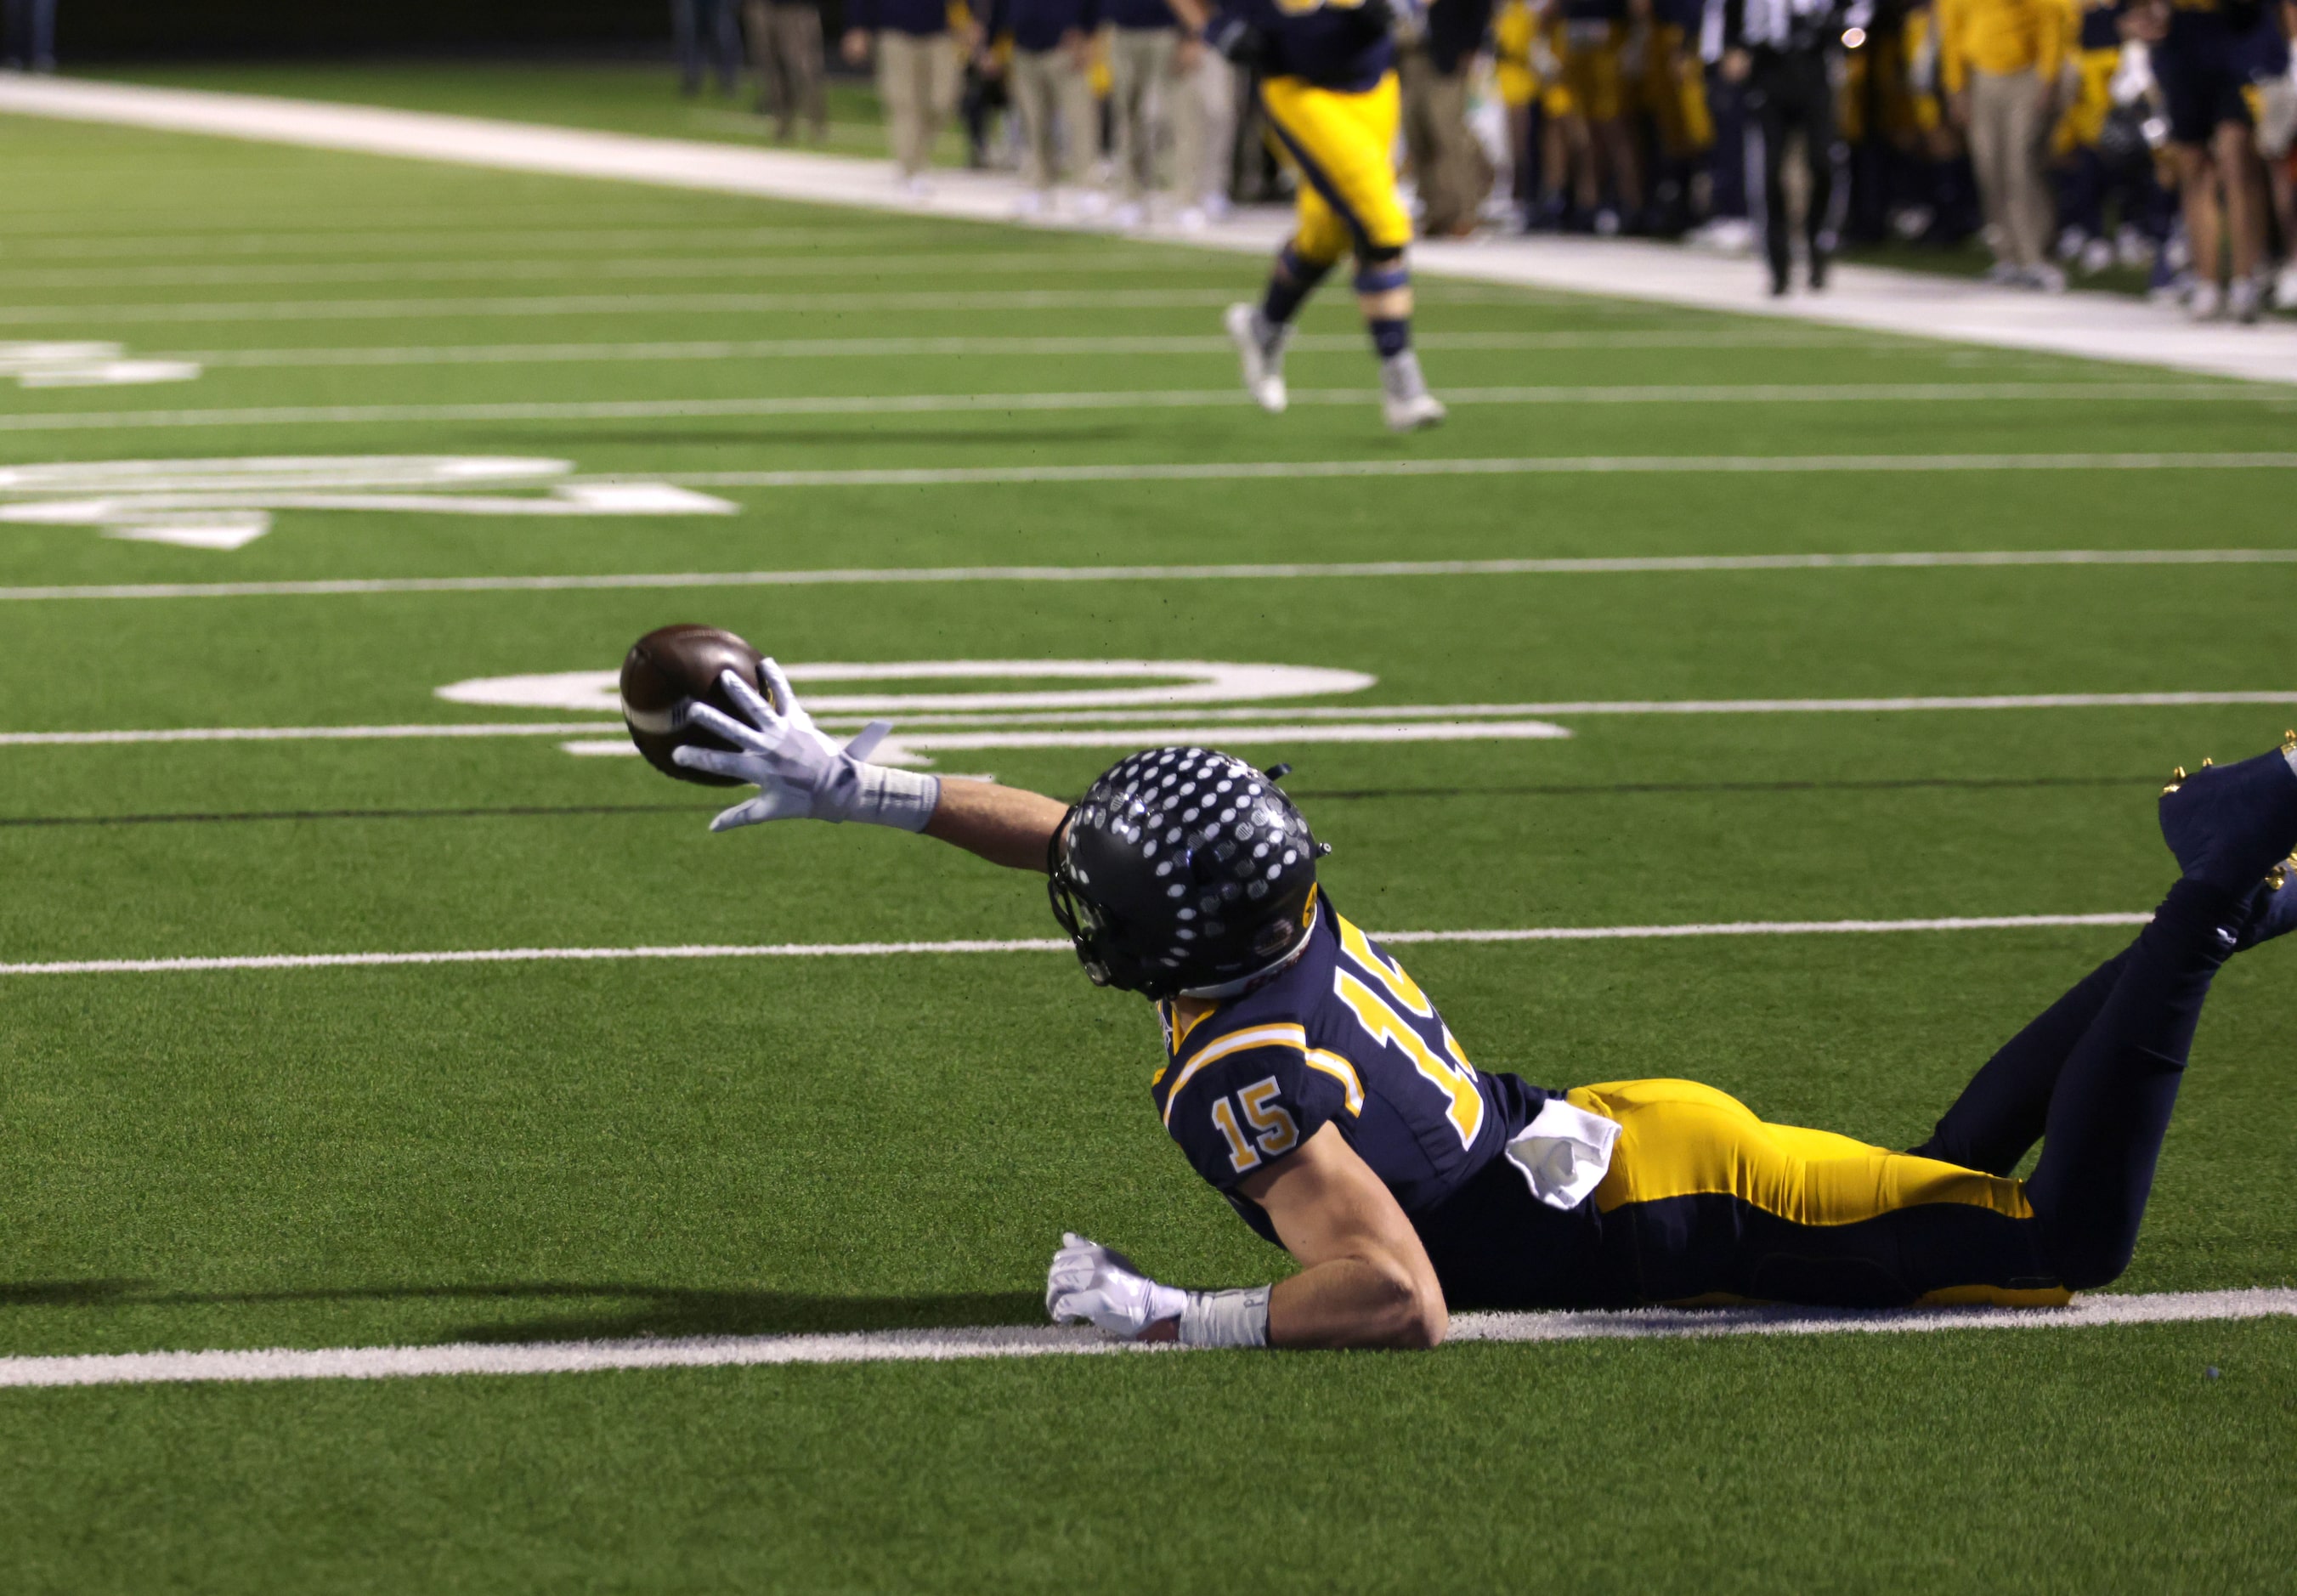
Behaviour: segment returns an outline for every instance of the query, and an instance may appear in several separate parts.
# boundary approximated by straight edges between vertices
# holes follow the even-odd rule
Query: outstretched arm
[[[877,721],[842,746],[815,726],[778,664],[768,658],[759,667],[769,693],[762,693],[730,670],[720,677],[720,687],[740,712],[738,719],[699,703],[689,711],[694,721],[732,746],[732,753],[687,745],[673,755],[680,765],[758,785],[759,794],[719,814],[711,829],[726,830],[770,820],[796,818],[879,824],[932,835],[997,864],[1043,873],[1050,843],[1067,810],[1058,800],[989,782],[951,781],[867,761],[891,726]]]
[[[938,800],[923,833],[969,851],[994,864],[1044,874],[1050,841],[1066,814],[1066,805],[1042,794],[992,782],[943,781]]]

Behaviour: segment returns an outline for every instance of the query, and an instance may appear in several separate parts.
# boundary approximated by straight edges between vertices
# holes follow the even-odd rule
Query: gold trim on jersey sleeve
[[[1360,1117],[1364,1098],[1361,1079],[1352,1062],[1341,1055],[1323,1049],[1308,1049],[1304,1057],[1308,1066],[1331,1076],[1341,1083],[1346,1093],[1346,1107],[1351,1115]]]
[[[1169,1127],[1175,1101],[1197,1073],[1208,1065],[1239,1050],[1267,1046],[1291,1047],[1305,1056],[1309,1053],[1305,1028],[1297,1024],[1278,1024],[1248,1028],[1213,1041],[1183,1065],[1167,1093],[1163,1111],[1163,1122]]]

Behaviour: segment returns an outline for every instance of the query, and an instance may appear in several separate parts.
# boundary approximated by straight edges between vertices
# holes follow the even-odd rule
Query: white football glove
[[[1188,1293],[1154,1281],[1140,1272],[1128,1257],[1073,1233],[1064,1233],[1064,1246],[1056,1255],[1049,1271],[1046,1302],[1049,1313],[1056,1323],[1091,1322],[1107,1333],[1127,1340],[1137,1339],[1153,1324],[1180,1318],[1187,1304]]]
[[[758,785],[759,795],[717,814],[710,827],[712,833],[789,817],[839,822],[855,820],[921,831],[939,801],[939,778],[866,763],[867,759],[892,728],[891,721],[873,720],[843,746],[820,731],[797,699],[781,667],[766,658],[759,668],[772,694],[770,700],[730,670],[720,674],[720,686],[743,714],[739,720],[698,701],[689,710],[690,720],[739,750],[729,753],[684,745],[671,754],[679,765]]]

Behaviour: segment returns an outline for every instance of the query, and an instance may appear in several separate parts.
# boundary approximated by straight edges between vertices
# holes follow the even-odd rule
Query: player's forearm
[[[1168,0],[1168,5],[1181,22],[1185,32],[1191,37],[1201,36],[1210,20],[1211,8],[1201,0]]]
[[[1439,1344],[1446,1334],[1448,1317],[1440,1290],[1431,1281],[1420,1280],[1400,1262],[1343,1257],[1320,1263],[1275,1285],[1269,1300],[1268,1344],[1278,1347],[1428,1349]]]
[[[1044,873],[1050,843],[1066,814],[1066,805],[1041,794],[988,782],[943,780],[936,806],[923,832],[1003,867]]]

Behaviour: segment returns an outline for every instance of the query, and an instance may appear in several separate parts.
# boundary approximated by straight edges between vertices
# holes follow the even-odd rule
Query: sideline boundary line
[[[1645,574],[1835,570],[2297,564],[2297,549],[2235,549],[1969,551],[1661,556],[1616,556],[1304,564],[1036,566],[1022,565],[424,578],[389,578],[196,583],[155,583],[0,588],[0,601],[289,596],[993,582],[1090,582],[1301,580],[1513,575]]]
[[[766,1336],[297,1349],[186,1351],[0,1358],[0,1388],[46,1388],[121,1385],[534,1375],[628,1370],[1181,1353],[1178,1345],[1148,1346],[1113,1340],[1092,1329],[1047,1325]],[[1756,1308],[1460,1314],[1452,1320],[1452,1343],[1535,1344],[1577,1341],[2067,1329],[2223,1321],[2297,1316],[2297,1289],[2251,1288],[2217,1291],[2089,1296],[2062,1308],[1924,1308],[1873,1311]]]
[[[843,958],[1064,952],[1071,950],[1064,939],[1025,938],[834,943],[709,944],[493,949],[78,960],[0,964],[0,976],[196,973],[449,965],[777,958]],[[1746,922],[1610,926],[1373,932],[1380,941],[1402,944],[1447,942],[1486,943],[1674,939],[1716,936],[1850,934],[2143,926],[2153,917],[2147,912],[2093,914],[1965,917],[1921,919]]]

